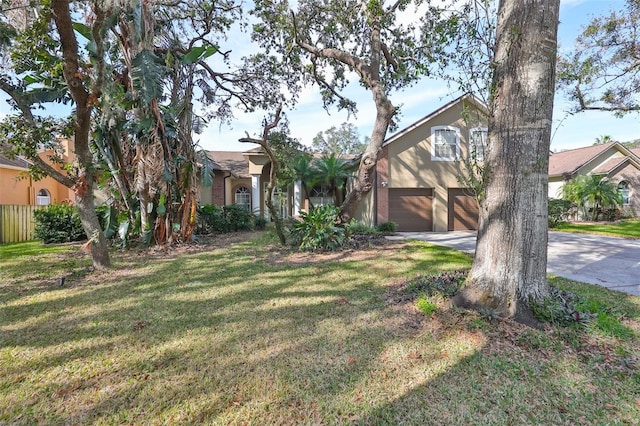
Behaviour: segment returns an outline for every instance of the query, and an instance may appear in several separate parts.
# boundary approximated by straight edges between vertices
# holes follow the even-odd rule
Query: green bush
[[[45,208],[36,210],[34,214],[35,218],[35,237],[45,243],[61,243],[86,239],[86,235],[83,228],[77,211],[74,207],[67,204],[56,204],[50,205]]]
[[[345,229],[336,225],[339,213],[339,209],[330,205],[315,207],[309,212],[300,212],[301,221],[294,223],[292,233],[293,241],[300,249],[314,251],[333,251],[342,248],[346,241]]]
[[[391,221],[388,222],[382,222],[377,224],[376,228],[378,232],[385,234],[391,234],[397,231],[397,224],[394,222],[389,222]]]
[[[256,216],[254,219],[254,229],[259,230],[263,230],[265,229],[268,222],[268,220],[263,216]]]
[[[228,219],[231,230],[233,231],[252,230],[253,228],[253,214],[244,207],[239,205],[224,205],[223,210],[224,216]]]
[[[252,230],[254,227],[254,220],[253,215],[242,206],[234,205],[221,206],[209,205],[201,205],[197,209],[195,233],[199,235],[217,233],[225,233],[243,230]]]
[[[349,235],[378,235],[380,232],[373,227],[367,225],[361,222],[353,221],[346,225],[345,228]]]
[[[555,228],[562,224],[567,222],[573,205],[574,204],[570,201],[562,199],[549,199],[548,204],[548,224],[549,228]]]

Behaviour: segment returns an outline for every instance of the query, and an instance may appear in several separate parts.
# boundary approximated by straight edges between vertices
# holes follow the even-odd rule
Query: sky
[[[597,137],[607,135],[622,142],[640,138],[637,125],[640,118],[636,113],[618,119],[608,112],[586,112],[573,115],[567,114],[571,107],[568,101],[558,92],[555,103],[551,149],[557,151],[592,145]],[[370,92],[354,84],[348,88],[347,94],[358,103],[358,114],[350,117],[346,112],[333,109],[328,112],[324,109],[316,87],[309,87],[305,89],[295,109],[285,111],[289,123],[290,135],[308,146],[317,133],[346,122],[353,123],[358,129],[361,137],[370,134],[375,116],[375,109]],[[394,105],[401,107],[400,115],[395,117],[400,131],[461,94],[452,92],[443,81],[425,79],[405,91],[391,93],[390,98]],[[248,132],[251,136],[260,134],[264,112],[249,114],[237,112],[235,118],[229,125],[212,122],[203,133],[195,136],[201,147],[208,150],[244,151],[254,147],[237,141]],[[573,42],[583,26],[596,16],[607,14],[610,10],[624,8],[624,0],[561,0],[559,35],[560,51],[570,51],[573,47]],[[248,39],[233,35],[224,49],[232,49],[238,58],[247,53]],[[11,112],[4,96],[0,95],[0,118]]]
[[[601,112],[587,112],[574,115],[566,114],[570,107],[569,102],[558,93],[555,103],[551,150],[558,151],[592,145],[598,136],[609,135],[615,140],[623,142],[640,138],[638,130],[639,115],[632,114],[622,118],[615,118],[611,113]],[[364,89],[352,86],[350,92],[358,104],[358,115],[349,117],[345,111],[332,110],[328,113],[323,108],[321,99],[315,87],[307,89],[295,109],[286,112],[289,122],[290,134],[308,146],[316,134],[347,121],[353,123],[358,129],[361,136],[370,135],[375,115],[375,110],[370,93]],[[451,93],[445,82],[426,79],[403,92],[392,93],[390,98],[394,105],[401,105],[401,115],[396,118],[399,131],[437,109],[442,105],[457,97],[460,93]],[[561,0],[559,35],[560,50],[571,50],[575,39],[581,28],[595,16],[607,14],[611,9],[623,9],[624,0]],[[204,133],[196,137],[202,147],[209,150],[224,150],[243,151],[252,147],[236,141],[245,136],[245,130],[254,136],[261,131],[261,123],[265,113],[239,114],[230,126],[211,124]]]

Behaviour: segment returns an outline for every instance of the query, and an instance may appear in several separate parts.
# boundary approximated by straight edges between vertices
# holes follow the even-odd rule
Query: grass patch
[[[558,231],[579,233],[596,234],[608,236],[613,236],[629,238],[640,238],[640,220],[626,220],[614,223],[560,223],[554,230]]]
[[[257,233],[254,238],[180,252],[118,252],[113,255],[114,271],[86,274],[90,261],[75,245],[14,248],[15,255],[0,258],[0,424],[340,424],[521,424],[636,424],[640,414],[640,377],[638,373],[640,299],[565,280],[554,280],[556,285],[581,295],[584,300],[610,307],[629,335],[598,328],[531,330],[507,321],[487,321],[478,314],[439,308],[438,299],[425,299],[438,307],[428,318],[396,288],[419,275],[428,276],[469,268],[472,259],[460,252],[424,243],[390,244],[366,250],[322,254],[294,253],[274,246],[270,233]],[[52,284],[61,273],[70,275],[64,288]],[[36,261],[41,272],[32,273],[28,263]]]

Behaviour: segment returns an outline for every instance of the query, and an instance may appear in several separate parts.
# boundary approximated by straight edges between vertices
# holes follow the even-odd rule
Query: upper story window
[[[469,151],[470,159],[478,161],[484,161],[485,151],[487,143],[488,128],[471,128],[470,131],[470,142]]]
[[[249,211],[251,211],[251,191],[246,187],[242,186],[237,188],[235,192],[235,204],[241,206],[245,208]]]
[[[460,158],[460,132],[458,128],[450,126],[436,126],[431,129],[432,151],[432,160],[437,161],[453,161]]]
[[[630,192],[629,183],[625,181],[621,181],[618,185],[617,188],[622,200],[623,205],[629,205],[630,203]]]
[[[36,196],[36,205],[42,206],[46,206],[50,204],[51,200],[50,194],[48,190],[44,189],[40,189],[42,190],[39,190]]]

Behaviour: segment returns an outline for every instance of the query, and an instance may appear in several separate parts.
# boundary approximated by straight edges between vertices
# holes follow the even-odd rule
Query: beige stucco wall
[[[463,109],[461,104],[457,104],[431,120],[416,128],[389,144],[388,188],[434,188],[433,209],[434,231],[448,231],[448,188],[459,188],[465,186],[458,182],[457,177],[464,174],[465,169],[462,161],[431,161],[431,128],[437,126],[454,126],[460,130],[460,152],[461,158],[468,158],[469,129],[476,127],[486,127],[486,123],[474,118],[468,124],[462,117]]]
[[[593,160],[583,166],[578,172],[580,175],[584,175],[592,173],[596,169],[612,159],[617,158],[621,159],[625,157],[625,155],[613,147],[612,146]]]
[[[616,185],[622,181],[626,181],[629,183],[630,191],[630,201],[629,205],[624,207],[628,211],[626,212],[635,216],[640,215],[640,171],[633,165],[628,163],[610,178]]]
[[[564,185],[564,179],[561,177],[549,177],[548,182],[548,198],[562,198],[561,194],[561,190]]]

